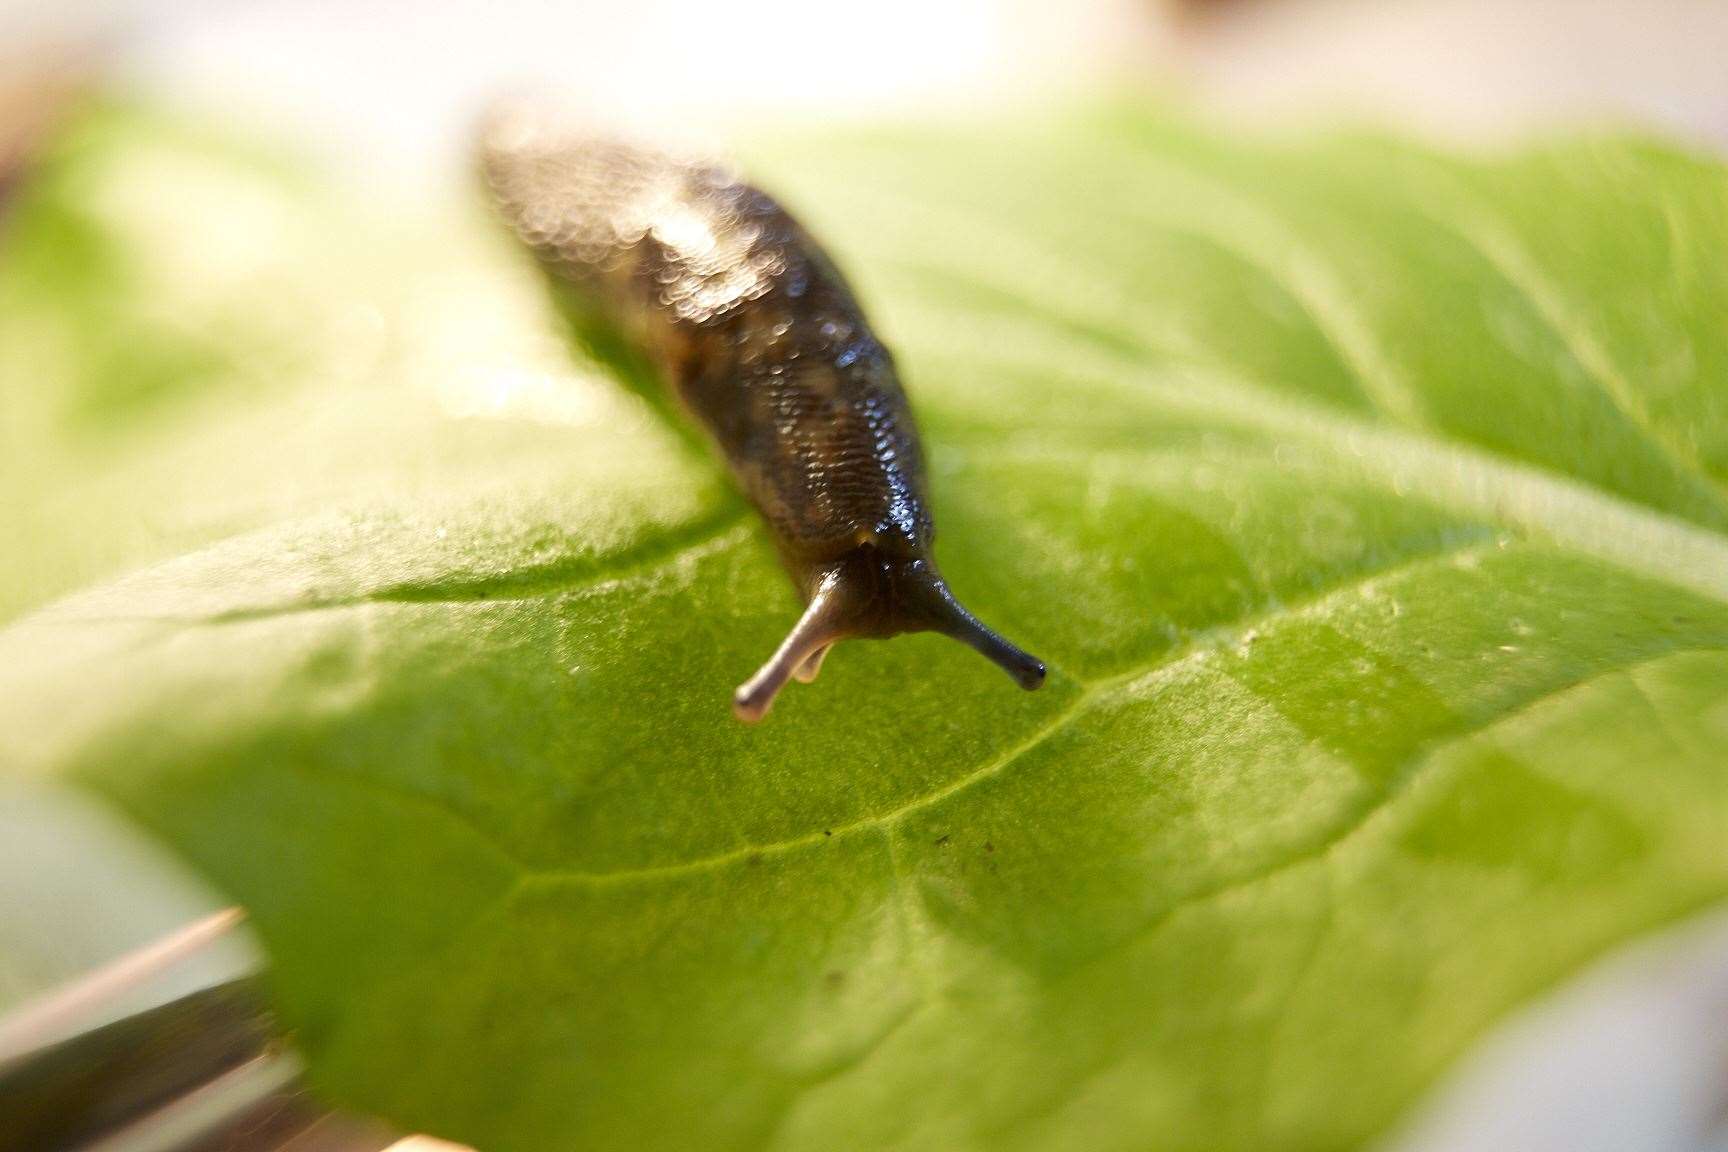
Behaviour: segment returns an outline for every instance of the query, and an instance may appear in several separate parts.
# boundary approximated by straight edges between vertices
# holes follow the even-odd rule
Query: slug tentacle
[[[823,653],[841,635],[837,628],[844,608],[838,587],[828,586],[818,592],[809,604],[801,618],[767,662],[734,693],[734,714],[747,723],[757,723],[767,714],[779,692],[792,677],[801,675],[808,664],[819,665]]]
[[[917,552],[871,544],[856,548],[837,560],[811,570],[807,583],[813,590],[804,614],[767,663],[734,694],[734,710],[739,719],[754,723],[766,715],[776,696],[789,679],[813,680],[828,649],[838,640],[853,637],[883,637],[919,631],[935,631],[970,646],[1006,672],[1025,690],[1040,688],[1047,674],[1044,664],[986,626],[960,604],[934,566]]]
[[[944,585],[939,588],[945,613],[933,630],[968,645],[1002,669],[1024,689],[1030,691],[1041,687],[1046,677],[1046,668],[1043,662],[1020,648],[984,624],[961,605]]]
[[[809,607],[773,656],[735,695],[734,712],[745,721],[760,720],[788,679],[814,680],[829,646],[841,639],[934,630],[971,646],[1029,690],[1044,682],[1044,665],[972,617],[948,589],[931,560],[934,525],[926,502],[925,458],[891,355],[875,336],[844,277],[810,235],[773,199],[718,165],[518,116],[494,119],[480,146],[484,173],[500,212],[553,276],[569,285],[605,326],[634,340],[683,406],[723,452],[733,476],[771,528],[782,557]]]
[[[823,661],[831,645],[828,645],[818,649],[807,658],[794,672],[794,678],[805,684],[813,683],[819,674]]]

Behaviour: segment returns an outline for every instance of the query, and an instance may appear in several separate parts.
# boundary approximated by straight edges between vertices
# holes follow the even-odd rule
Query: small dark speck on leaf
[[[751,866],[759,866],[762,862],[762,856],[758,853],[753,853],[747,857],[747,864]]]
[[[950,834],[945,833],[934,840],[933,843],[937,846],[946,846],[950,839]]]
[[[844,973],[839,970],[830,970],[825,975],[825,982],[830,989],[837,989],[844,983]]]
[[[988,853],[993,853],[995,849],[992,842],[986,841],[984,845],[984,850]]]
[[[824,837],[830,837],[834,834],[831,829],[824,829],[823,833]]]

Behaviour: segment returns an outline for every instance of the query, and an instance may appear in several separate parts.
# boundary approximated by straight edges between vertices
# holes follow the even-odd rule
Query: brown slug
[[[970,645],[1030,691],[1044,682],[1045,665],[982,624],[949,591],[932,558],[933,532],[920,439],[889,353],[873,335],[847,282],[818,244],[776,201],[723,168],[613,139],[500,117],[484,131],[481,150],[483,172],[501,214],[551,273],[579,288],[602,317],[645,351],[658,373],[719,447],[737,481],[771,528],[775,546],[808,606],[779,649],[734,695],[734,713],[747,722],[761,720],[788,679],[813,680],[829,647],[841,639],[935,630]]]

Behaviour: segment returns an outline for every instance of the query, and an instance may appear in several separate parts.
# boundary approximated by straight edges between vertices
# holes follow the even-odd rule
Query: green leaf
[[[30,326],[0,311],[1,377],[35,422],[8,411],[8,439],[57,462],[43,481],[3,480],[44,500],[0,582],[19,607],[101,574],[133,570],[18,619],[0,637],[0,727],[13,774],[72,781],[119,806],[248,908],[271,956],[273,988],[330,1097],[484,1148],[1323,1149],[1357,1147],[1384,1130],[1495,1020],[1614,943],[1728,896],[1728,175],[1721,166],[1629,138],[1585,138],[1467,159],[1377,138],[1243,139],[1134,107],[1008,125],[856,132],[758,147],[752,167],[833,245],[901,359],[931,450],[943,566],[977,612],[1052,662],[1047,690],[1026,697],[960,646],[929,636],[844,646],[756,730],[730,720],[727,695],[792,621],[797,605],[762,530],[709,459],[589,360],[566,351],[540,285],[471,205],[416,221],[360,208],[147,117],[106,113],[12,222],[3,289],[33,300]],[[168,240],[151,232],[197,181],[235,182],[226,291],[198,296],[180,244],[223,225],[218,203]],[[59,251],[72,221],[86,262],[51,284],[16,272]],[[126,344],[103,344],[106,315],[130,322]]]

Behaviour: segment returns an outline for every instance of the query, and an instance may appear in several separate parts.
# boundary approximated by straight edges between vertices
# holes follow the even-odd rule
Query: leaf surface
[[[943,567],[973,609],[1052,663],[1047,690],[1026,697],[961,647],[930,636],[844,646],[756,730],[730,720],[727,693],[778,640],[797,608],[765,536],[713,463],[589,360],[568,351],[541,287],[471,209],[393,225],[284,170],[136,115],[97,115],[10,221],[0,278],[0,380],[18,397],[5,431],[47,464],[0,471],[31,557],[6,562],[0,584],[17,612],[78,586],[0,632],[0,728],[10,772],[89,788],[168,842],[251,912],[317,1082],[336,1099],[496,1152],[564,1147],[763,1149],[1357,1148],[1385,1129],[1495,1019],[1614,943],[1728,895],[1728,177],[1720,166],[1631,139],[1573,139],[1496,157],[1448,157],[1380,138],[1241,139],[1135,107],[1001,126],[861,132],[756,147],[751,167],[832,245],[900,359],[931,450]],[[180,188],[202,188],[230,235],[221,293],[157,230]],[[88,265],[43,278],[76,224]]]

